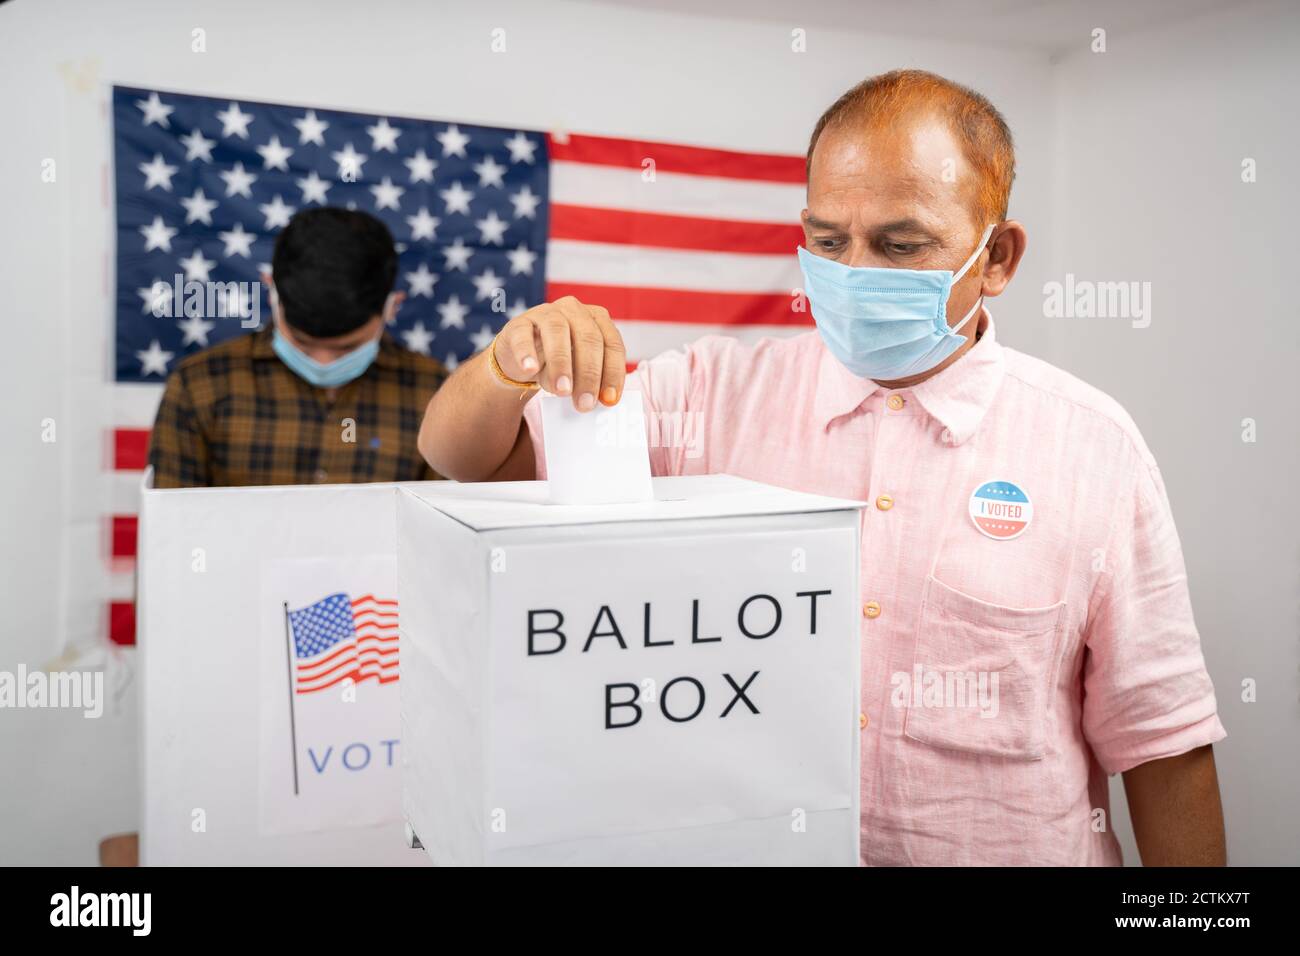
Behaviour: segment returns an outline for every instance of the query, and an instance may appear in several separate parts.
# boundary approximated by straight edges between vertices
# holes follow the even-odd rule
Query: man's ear
[[[1011,281],[1025,252],[1027,245],[1027,234],[1025,228],[1018,221],[1008,220],[996,226],[990,245],[990,254],[983,273],[982,295],[990,297],[999,295]]]
[[[403,291],[395,291],[391,293],[386,301],[383,313],[384,325],[390,325],[395,321],[397,314],[406,298],[406,293]]]

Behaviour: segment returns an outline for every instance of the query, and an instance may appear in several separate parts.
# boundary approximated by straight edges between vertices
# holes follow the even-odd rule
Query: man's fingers
[[[598,396],[602,404],[609,406],[616,404],[622,394],[626,375],[626,352],[621,336],[611,319],[607,310],[598,306],[591,306],[591,312],[593,319],[600,330],[604,341],[603,358],[600,389]]]
[[[573,364],[573,404],[580,411],[589,411],[595,407],[601,383],[604,342],[604,337],[591,312],[591,308],[580,303],[576,298],[566,297],[556,302],[556,307],[561,310],[568,322],[572,346]]]
[[[543,311],[533,320],[540,333],[544,361],[541,383],[546,390],[558,395],[570,395],[573,390],[573,367],[569,323],[561,311],[553,307]]]
[[[540,305],[509,322],[499,335],[495,349],[497,362],[507,377],[523,381],[535,381],[545,390],[557,395],[571,395],[578,411],[589,411],[600,401],[607,405],[615,405],[622,391],[626,370],[622,340],[607,311],[600,306],[587,306],[570,295],[551,303]]]
[[[498,338],[495,348],[497,361],[503,371],[508,377],[522,381],[534,380],[541,366],[535,346],[535,332],[533,322],[524,316],[519,321],[509,323]]]

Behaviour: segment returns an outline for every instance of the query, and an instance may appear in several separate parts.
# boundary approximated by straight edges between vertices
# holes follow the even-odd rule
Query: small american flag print
[[[396,601],[379,599],[368,594],[353,600],[346,593],[335,593],[301,609],[287,611],[292,634],[296,669],[295,688],[298,694],[314,693],[335,686],[349,678],[356,684],[372,679],[382,684],[398,681],[398,605]]]

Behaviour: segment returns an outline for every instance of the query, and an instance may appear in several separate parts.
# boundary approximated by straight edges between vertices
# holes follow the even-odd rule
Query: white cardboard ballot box
[[[545,482],[411,485],[397,489],[398,589],[402,610],[401,704],[404,814],[417,839],[437,864],[857,864],[859,831],[859,503],[782,490],[724,475],[654,479],[655,500],[632,505],[548,505]]]

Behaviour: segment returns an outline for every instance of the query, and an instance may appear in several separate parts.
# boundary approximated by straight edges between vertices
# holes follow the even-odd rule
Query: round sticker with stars
[[[976,528],[987,537],[1002,540],[1012,539],[1023,533],[1033,519],[1033,507],[1030,498],[1022,488],[1013,482],[1002,480],[990,480],[982,483],[975,488],[969,500],[969,514]]]

